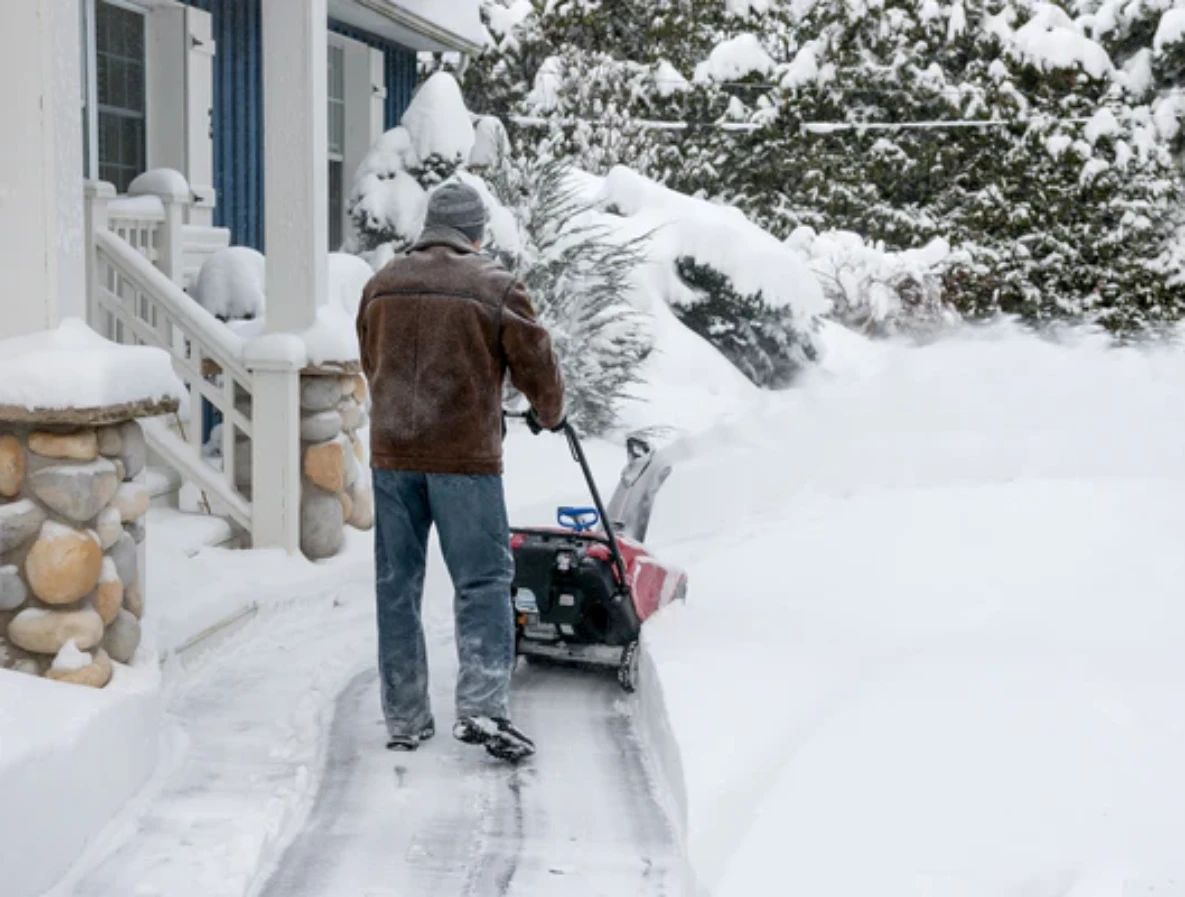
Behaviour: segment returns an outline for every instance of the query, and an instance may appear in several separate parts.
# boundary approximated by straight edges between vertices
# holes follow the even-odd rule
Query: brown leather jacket
[[[371,390],[371,457],[374,467],[435,473],[498,474],[502,469],[502,401],[505,375],[527,397],[545,426],[556,426],[563,418],[563,382],[547,331],[538,323],[524,286],[498,263],[480,254],[458,232],[427,232],[416,246],[381,269],[365,287],[357,319],[362,366]]]

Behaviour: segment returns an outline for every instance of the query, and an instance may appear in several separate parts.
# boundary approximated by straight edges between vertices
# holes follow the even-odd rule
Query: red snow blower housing
[[[686,595],[686,575],[681,571],[664,565],[649,554],[640,542],[619,533],[624,521],[609,519],[578,437],[570,423],[562,428],[573,457],[583,472],[594,506],[557,508],[557,528],[512,528],[511,545],[516,565],[512,593],[517,635],[517,654],[560,661],[616,667],[619,684],[628,692],[636,689],[638,673],[638,640],[642,623],[663,606]],[[644,487],[634,512],[621,515],[642,523],[633,527],[639,538],[643,537],[653,493],[645,488],[656,480],[655,490],[670,469],[650,477],[643,477],[654,456],[643,440],[631,439],[628,445],[630,462],[611,507],[620,514],[630,503],[630,487],[640,483]]]

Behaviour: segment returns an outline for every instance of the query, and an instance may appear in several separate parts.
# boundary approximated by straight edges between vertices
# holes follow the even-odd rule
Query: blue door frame
[[[214,184],[217,194],[214,222],[231,230],[232,243],[264,251],[264,215],[262,41],[260,0],[184,0],[188,5],[210,12],[216,48],[213,97]],[[385,127],[395,127],[410,102],[417,80],[415,51],[331,19],[329,29],[384,52],[386,89]]]

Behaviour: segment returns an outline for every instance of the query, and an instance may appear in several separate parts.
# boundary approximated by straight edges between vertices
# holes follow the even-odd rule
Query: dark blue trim
[[[264,198],[261,0],[182,0],[189,5],[211,13],[213,34],[217,45],[214,63],[214,186],[217,192],[215,223],[230,229],[233,243],[264,250]],[[385,111],[386,128],[395,127],[410,102],[418,79],[415,51],[331,19],[329,29],[384,52],[387,95]]]

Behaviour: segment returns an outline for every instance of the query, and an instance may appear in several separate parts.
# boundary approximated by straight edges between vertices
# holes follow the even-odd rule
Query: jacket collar
[[[461,253],[472,254],[478,251],[464,234],[453,228],[441,226],[435,226],[424,229],[411,251],[418,251],[434,246],[446,246]]]

